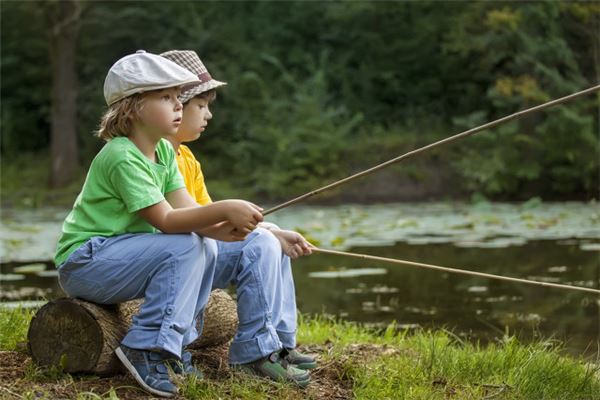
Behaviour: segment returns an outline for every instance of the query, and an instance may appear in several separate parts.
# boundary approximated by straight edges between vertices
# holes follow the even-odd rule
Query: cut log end
[[[31,353],[35,355],[38,363],[44,365],[61,365],[67,372],[84,371],[89,371],[94,369],[101,354],[104,340],[102,330],[96,318],[85,307],[81,306],[77,300],[67,299],[60,299],[47,304],[41,308],[31,321],[28,338]]]

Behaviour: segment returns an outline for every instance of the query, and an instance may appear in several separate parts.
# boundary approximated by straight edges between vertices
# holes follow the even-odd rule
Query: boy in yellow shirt
[[[296,350],[296,337],[297,315],[294,286],[291,268],[290,258],[311,254],[310,244],[299,233],[280,229],[273,224],[261,223],[258,228],[248,235],[244,241],[238,242],[217,241],[218,253],[213,288],[224,288],[233,283],[237,289],[239,326],[230,349],[230,363],[235,368],[248,373],[278,380],[291,381],[303,387],[308,385],[310,378],[307,370],[316,367],[315,359]],[[183,118],[177,134],[169,137],[176,152],[176,159],[187,189],[200,205],[206,205],[212,202],[207,190],[200,165],[189,148],[181,143],[197,140],[212,118],[208,105],[216,98],[215,89],[226,84],[213,79],[195,52],[174,50],[160,55],[198,75],[201,84],[182,94],[180,99],[183,104]]]

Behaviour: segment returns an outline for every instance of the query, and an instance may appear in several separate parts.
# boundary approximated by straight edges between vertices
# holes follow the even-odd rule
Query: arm
[[[213,203],[202,207],[195,203],[184,187],[166,194],[167,199],[138,211],[139,215],[149,223],[166,233],[175,233],[196,232],[225,221],[229,222],[234,229],[245,235],[251,232],[262,219],[261,208],[251,203],[241,200],[226,200]]]
[[[207,237],[222,241],[229,241],[227,242],[244,240],[248,232],[239,231],[228,221],[222,221],[217,223],[195,231],[201,235]],[[209,205],[201,206],[197,203],[186,190],[180,189],[167,193],[166,198],[169,204],[175,209],[184,208],[205,207]]]

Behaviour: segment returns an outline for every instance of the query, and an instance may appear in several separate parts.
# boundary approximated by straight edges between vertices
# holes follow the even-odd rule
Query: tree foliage
[[[81,22],[77,52],[78,88],[78,136],[83,168],[103,144],[91,135],[103,110],[102,83],[107,70],[119,57],[141,48],[157,53],[171,49],[195,49],[216,78],[228,82],[213,106],[214,119],[204,138],[191,146],[203,163],[208,181],[228,194],[243,188],[247,192],[276,199],[297,194],[435,140],[516,111],[593,85],[600,81],[600,6],[593,2],[262,2],[86,2]],[[472,137],[429,156],[448,166],[456,178],[450,185],[497,198],[514,199],[536,195],[552,198],[597,196],[599,176],[599,97],[591,96]],[[41,151],[49,146],[50,76],[48,66],[48,39],[43,29],[40,2],[2,2],[1,94],[2,98],[2,156],[7,160],[23,151]],[[393,169],[398,176],[409,173],[409,167]]]

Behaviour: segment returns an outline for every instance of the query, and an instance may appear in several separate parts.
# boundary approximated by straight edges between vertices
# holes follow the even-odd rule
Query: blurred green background
[[[140,48],[156,54],[170,49],[195,49],[215,78],[229,82],[212,107],[214,118],[201,139],[190,146],[202,163],[213,198],[238,197],[271,202],[287,199],[436,140],[527,107],[595,85],[600,81],[600,2],[187,2],[101,2],[71,1],[1,2],[1,110],[2,202],[4,206],[71,205],[91,161],[103,143],[92,135],[105,106],[101,89],[107,69],[119,58]],[[600,96],[594,95],[535,114],[402,163],[376,175],[318,197],[319,202],[359,202],[464,199],[482,197],[495,200],[523,200],[537,195],[545,200],[587,200],[598,197],[600,161]]]

